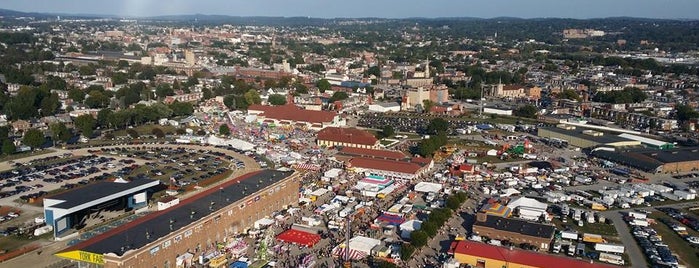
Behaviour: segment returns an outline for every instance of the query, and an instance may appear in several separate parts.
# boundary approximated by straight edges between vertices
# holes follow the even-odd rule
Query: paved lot
[[[45,242],[40,242],[44,247],[38,250],[34,251],[0,264],[0,267],[46,267],[62,261],[53,255],[55,253],[66,247],[66,242]],[[247,173],[255,171],[260,169],[259,164],[251,158],[226,149],[207,146],[172,144],[140,144],[138,145],[122,145],[99,147],[102,148],[129,148],[142,147],[171,148],[202,149],[224,153],[232,156],[244,162],[246,168],[233,171],[235,172],[229,178],[234,178]],[[54,153],[26,158],[14,161],[22,163],[45,157],[54,155],[58,156],[68,152],[70,152],[77,156],[90,154],[86,151],[97,149],[94,147],[72,150],[58,150]],[[20,206],[12,201],[18,197],[18,196],[0,199],[0,205],[5,205]],[[37,214],[42,211],[42,208],[28,205],[24,205],[20,208],[30,210]],[[2,161],[0,168],[8,169],[12,168],[11,164]],[[58,187],[64,183],[51,184],[41,183],[45,185],[44,190],[49,192],[49,184]],[[199,192],[200,191],[192,191],[180,197],[185,198]],[[134,158],[139,165],[146,161]],[[102,171],[105,172],[111,172],[119,169],[121,167],[117,167],[112,170]],[[224,181],[221,181],[209,187],[214,187]],[[109,155],[119,160],[122,157]],[[99,175],[95,173],[93,176]]]

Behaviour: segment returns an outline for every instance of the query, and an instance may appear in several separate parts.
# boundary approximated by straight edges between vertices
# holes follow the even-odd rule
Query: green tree
[[[393,126],[391,125],[385,125],[382,130],[381,132],[381,136],[386,137],[386,138],[389,137],[393,136],[395,134],[395,130]]]
[[[171,96],[175,95],[175,93],[171,86],[168,84],[161,84],[156,87],[156,92],[155,92],[158,98],[162,98],[166,96]]]
[[[423,100],[423,106],[424,112],[429,113],[431,109],[434,105],[434,104],[431,100],[427,99]]]
[[[261,103],[261,99],[259,94],[256,90],[252,89],[249,89],[244,95],[245,100],[248,105],[256,104],[260,104]]]
[[[40,130],[36,129],[28,129],[25,133],[23,137],[22,142],[33,149],[37,149],[45,142],[45,138],[43,133]]]
[[[316,85],[321,93],[323,93],[326,91],[330,90],[332,85],[331,85],[329,81],[325,79],[320,79],[316,84]]]
[[[425,232],[421,230],[416,230],[418,231],[413,231],[410,236],[411,240],[411,244],[418,248],[423,246],[426,245],[426,244],[428,240],[428,236]]]
[[[157,127],[152,129],[151,134],[155,136],[156,138],[161,139],[165,137],[165,134],[163,130]]]
[[[96,123],[100,126],[105,128],[110,126],[110,121],[113,114],[113,111],[109,109],[103,109],[98,112],[97,117]]]
[[[75,124],[75,128],[79,130],[82,134],[84,137],[88,138],[92,137],[94,129],[95,129],[97,122],[93,116],[89,114],[83,114],[85,115],[81,115],[76,118],[74,124]]]
[[[140,137],[139,133],[135,130],[133,129],[129,129],[126,131],[129,136],[133,139],[136,139]]]
[[[344,100],[348,98],[349,98],[349,96],[346,92],[342,91],[337,91],[336,93],[335,91],[329,100],[331,102],[339,101]]]
[[[54,115],[58,109],[61,105],[60,100],[57,94],[55,93],[51,93],[46,97],[42,98],[40,104],[40,114],[43,116],[47,116]]]
[[[277,94],[273,94],[268,97],[268,102],[273,105],[282,105],[286,104],[286,97],[283,95]]]
[[[532,118],[537,118],[537,115],[539,111],[537,107],[533,105],[529,104],[528,104],[518,108],[513,111],[513,115],[521,117]]]
[[[557,95],[557,98],[562,99],[567,99],[580,101],[581,99],[579,95],[575,90],[567,89],[562,91]]]
[[[219,134],[222,136],[229,136],[231,133],[230,129],[227,124],[221,124],[219,128]]]
[[[306,94],[308,93],[308,89],[304,84],[296,82],[293,86],[295,89],[295,93],[302,94]]]
[[[86,93],[80,89],[74,88],[68,91],[68,97],[77,103],[81,103],[84,101]]]
[[[687,121],[691,119],[695,119],[699,118],[699,112],[698,112],[690,106],[681,104],[676,104],[675,107],[677,120],[683,122]]]
[[[4,139],[2,143],[2,153],[5,155],[10,155],[16,152],[16,147],[12,141],[7,139]]]
[[[126,84],[128,81],[128,74],[120,72],[115,72],[111,77],[112,81],[115,85],[119,85]]]
[[[51,132],[52,136],[53,141],[59,141],[64,143],[70,140],[71,137],[73,136],[70,130],[61,122],[58,123],[50,124],[49,128]]]
[[[440,118],[433,118],[429,123],[427,127],[427,132],[433,134],[444,133],[448,130],[450,123],[444,119]]]
[[[194,110],[193,106],[191,103],[185,102],[180,102],[176,101],[169,105],[169,107],[172,111],[172,115],[177,116],[188,116],[193,114]]]

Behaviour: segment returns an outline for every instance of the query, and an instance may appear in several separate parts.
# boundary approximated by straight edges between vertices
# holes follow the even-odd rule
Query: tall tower
[[[425,78],[430,78],[430,66],[429,57],[427,57],[425,63]]]

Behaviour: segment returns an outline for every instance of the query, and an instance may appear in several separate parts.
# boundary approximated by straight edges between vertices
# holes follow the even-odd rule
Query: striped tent
[[[342,245],[335,247],[332,252],[333,255],[338,257],[341,259],[345,259],[347,255],[346,256],[348,248],[343,245]],[[349,250],[349,258],[355,260],[363,259],[363,258],[367,257],[367,253],[358,250],[350,249]]]
[[[304,163],[300,163],[295,165],[295,168],[301,170],[305,170],[316,171],[320,170],[320,166],[313,164]]]

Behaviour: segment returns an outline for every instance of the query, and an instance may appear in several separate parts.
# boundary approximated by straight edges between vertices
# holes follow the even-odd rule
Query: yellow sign
[[[227,264],[227,260],[228,261],[225,255],[222,255],[215,258],[211,259],[209,263],[209,267],[219,267],[224,265]]]
[[[79,250],[74,250],[76,251],[71,251],[59,253],[55,254],[56,256],[67,259],[79,261],[91,263],[102,265],[104,265],[103,255]]]

